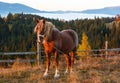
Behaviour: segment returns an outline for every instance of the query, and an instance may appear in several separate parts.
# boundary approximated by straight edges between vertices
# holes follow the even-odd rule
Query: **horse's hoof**
[[[66,70],[64,74],[68,74],[68,70],[67,72]]]
[[[74,74],[74,71],[72,70],[71,69],[70,74]]]
[[[48,74],[46,73],[44,73],[43,77],[46,78],[48,77]]]
[[[56,79],[60,77],[60,74],[55,74],[54,78]]]

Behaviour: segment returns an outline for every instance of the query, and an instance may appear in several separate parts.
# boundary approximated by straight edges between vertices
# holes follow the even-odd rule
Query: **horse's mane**
[[[53,30],[51,29],[55,28],[55,24],[54,26],[51,22],[46,21],[45,24],[46,37],[49,42],[52,38],[52,32]]]

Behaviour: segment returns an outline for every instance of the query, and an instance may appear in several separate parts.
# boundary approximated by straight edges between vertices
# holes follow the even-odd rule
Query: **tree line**
[[[39,15],[23,14],[24,13],[18,14],[17,13],[15,14],[10,13],[6,16],[8,17],[0,17],[0,52],[13,52],[32,51],[36,51],[36,35],[33,31],[36,24],[35,23],[33,20],[34,17],[41,19],[42,19],[45,17],[37,16]],[[45,18],[48,21],[50,21],[60,30],[67,29],[71,29],[75,30],[78,34],[79,40],[80,45],[81,43],[82,37],[82,33],[85,33],[88,37],[88,41],[91,47],[91,49],[100,49],[104,48],[104,44],[107,39],[109,43],[109,48],[119,48],[120,46],[120,26],[119,26],[112,25],[112,28],[107,28],[105,24],[108,23],[109,23],[115,20],[115,18],[102,18],[94,17],[94,19],[79,19],[67,21],[63,21],[58,19],[53,19]],[[118,24],[120,25],[120,23]]]

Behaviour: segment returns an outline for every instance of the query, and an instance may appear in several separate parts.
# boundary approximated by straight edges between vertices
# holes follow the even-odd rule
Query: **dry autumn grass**
[[[54,69],[55,71],[54,65],[51,64],[50,70],[49,72],[50,74],[48,78],[43,78],[43,74],[45,70],[45,64],[41,64],[40,66],[31,66],[30,63],[14,63],[12,67],[13,68],[1,68],[0,71],[0,83],[120,83],[120,56],[114,56],[111,58],[106,59],[104,58],[100,58],[94,57],[83,60],[75,60],[74,74],[70,75],[64,75],[65,67],[66,66],[62,66],[65,64],[64,58],[60,60],[63,60],[61,61],[59,67],[60,65],[60,73],[61,75],[59,79],[54,79]],[[53,61],[52,62],[53,64]]]

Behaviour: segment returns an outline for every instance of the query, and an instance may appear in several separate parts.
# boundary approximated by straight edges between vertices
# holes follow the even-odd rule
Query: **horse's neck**
[[[52,41],[56,40],[59,36],[60,35],[60,31],[56,28],[54,28],[56,27],[52,28],[52,34],[46,36],[45,39],[45,40],[49,42]]]
[[[56,28],[55,27],[51,30],[53,30],[53,32],[57,32],[60,33],[60,31]]]
[[[60,32],[57,28],[53,28],[52,31],[52,39],[55,40],[59,37],[60,33]]]

